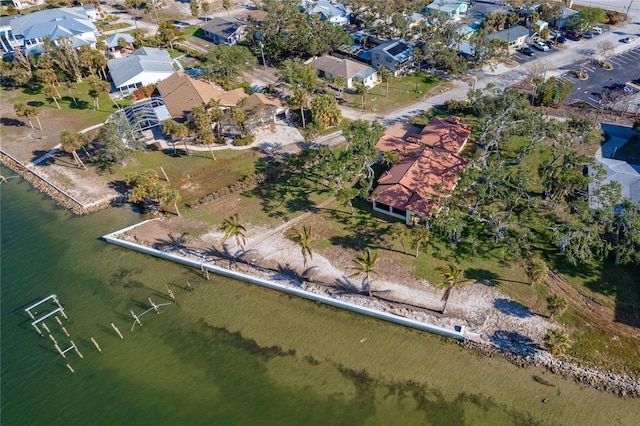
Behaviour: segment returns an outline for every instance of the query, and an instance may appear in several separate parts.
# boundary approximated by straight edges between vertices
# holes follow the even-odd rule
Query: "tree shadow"
[[[276,278],[277,280],[286,281],[294,280],[296,286],[298,286],[302,277],[300,273],[293,268],[289,263],[282,264],[278,263],[276,270],[277,273]]]
[[[153,248],[162,251],[179,251],[183,250],[187,248],[186,246],[188,233],[183,233],[179,235],[175,235],[170,232],[166,240],[159,239],[154,243]]]
[[[40,101],[31,100],[27,102],[28,107],[29,106],[36,107],[40,107],[44,105],[44,102]]]
[[[115,180],[108,182],[108,187],[112,189],[113,189],[120,194],[126,194],[128,190],[128,185],[122,180]]]
[[[513,316],[520,318],[526,318],[534,315],[529,309],[519,303],[509,299],[503,298],[499,298],[494,301],[494,307],[501,312],[508,315]]]
[[[91,105],[85,100],[77,99],[76,97],[76,103],[74,103],[72,99],[68,97],[70,104],[69,102],[69,107],[72,109],[76,109],[83,110],[91,108]]]
[[[343,276],[340,278],[336,278],[335,281],[339,288],[344,289],[343,294],[353,294],[360,295],[364,294],[361,288],[357,287],[349,278],[351,277]]]
[[[31,95],[36,95],[40,94],[42,89],[42,85],[37,83],[31,83],[27,86],[22,86],[22,91],[24,94]]]
[[[475,268],[469,268],[464,271],[464,275],[466,278],[485,283],[489,282],[491,285],[495,285],[499,284],[500,278],[497,274],[491,271],[485,269]]]
[[[23,127],[26,124],[22,121],[17,119],[5,117],[1,117],[0,120],[0,125],[7,126]]]
[[[535,343],[532,339],[517,332],[508,330],[496,330],[489,340],[495,345],[501,349],[524,356],[533,355],[537,349],[540,349],[539,345]]]

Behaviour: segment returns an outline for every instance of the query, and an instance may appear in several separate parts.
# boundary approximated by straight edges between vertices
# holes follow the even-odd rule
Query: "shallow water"
[[[505,361],[476,355],[442,338],[212,275],[210,281],[203,280],[198,271],[103,243],[98,236],[144,219],[139,215],[125,208],[100,212],[87,217],[74,217],[17,179],[1,185],[1,328],[2,347],[2,425],[123,424],[195,425],[226,424],[350,424],[385,425],[396,424],[471,425],[546,424],[633,424],[640,415],[640,404],[576,384],[534,368],[518,368]],[[84,356],[83,360],[71,351],[64,361],[47,338],[36,335],[24,310],[27,305],[54,292],[58,295],[70,319],[65,325]],[[148,296],[156,303],[168,303],[167,284],[179,302],[141,316],[142,327],[133,325],[130,309],[139,314],[149,308]],[[55,321],[46,322],[62,347],[70,344]],[[548,387],[531,379],[536,374],[554,385]],[[125,338],[119,340],[109,323],[117,324]],[[94,336],[104,351],[99,354],[90,341]],[[186,291],[187,279],[196,291]],[[76,370],[74,375],[66,368],[67,362]]]

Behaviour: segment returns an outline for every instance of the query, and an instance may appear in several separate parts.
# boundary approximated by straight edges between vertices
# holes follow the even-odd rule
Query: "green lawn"
[[[365,110],[377,112],[387,112],[417,101],[424,97],[427,92],[442,82],[431,74],[421,73],[418,75],[410,75],[397,78],[392,78],[389,83],[389,90],[387,94],[386,83],[381,83],[369,90],[365,98]],[[361,95],[345,92],[343,92],[342,97],[350,107],[362,109]]]
[[[2,89],[0,92],[4,102],[15,104],[21,102],[38,108],[42,111],[47,110],[52,110],[60,120],[71,119],[74,123],[78,123],[82,126],[78,130],[103,122],[117,109],[114,103],[106,93],[99,97],[99,109],[93,109],[94,99],[87,94],[88,86],[86,82],[72,84],[70,90],[67,89],[63,86],[57,88],[61,96],[58,101],[61,108],[59,111],[53,100],[47,98],[44,94],[43,86],[33,84],[28,87],[10,90]],[[122,99],[117,101],[120,106],[125,106],[131,103],[127,99]],[[72,96],[76,98],[75,103]]]

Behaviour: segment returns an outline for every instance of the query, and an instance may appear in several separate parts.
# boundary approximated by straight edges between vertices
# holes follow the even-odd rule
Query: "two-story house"
[[[222,44],[233,45],[240,41],[244,40],[246,36],[246,23],[242,21],[233,18],[227,19],[225,18],[215,17],[202,27],[204,38],[210,40],[216,44]]]
[[[413,46],[405,40],[399,39],[401,40],[392,40],[370,49],[371,59],[371,63],[374,69],[378,69],[381,66],[390,71],[393,75],[397,77],[408,69],[411,64],[413,57]]]

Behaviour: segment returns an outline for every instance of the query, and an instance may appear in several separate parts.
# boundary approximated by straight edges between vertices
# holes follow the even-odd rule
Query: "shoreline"
[[[422,311],[401,306],[402,302],[385,301],[378,298],[360,297],[352,295],[332,293],[329,286],[305,281],[301,282],[274,270],[264,268],[259,264],[236,261],[236,266],[245,269],[241,272],[231,268],[233,261],[191,249],[185,249],[166,251],[145,245],[127,233],[144,224],[161,219],[150,219],[116,231],[102,237],[106,242],[174,262],[200,269],[204,273],[211,272],[252,284],[261,286],[346,310],[455,339],[459,345],[490,357],[499,356],[519,367],[534,366],[543,367],[549,372],[604,391],[611,392],[620,396],[640,397],[640,380],[624,375],[581,366],[560,360],[538,346],[525,342],[509,342],[506,348],[502,347],[480,335],[466,329],[464,325],[449,327],[433,324],[442,322],[435,316]],[[229,268],[221,266],[217,262],[229,262]]]

